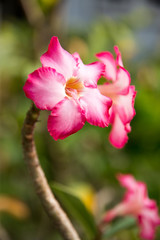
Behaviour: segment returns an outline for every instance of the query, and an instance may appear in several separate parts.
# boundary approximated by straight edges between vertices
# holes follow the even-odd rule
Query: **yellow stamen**
[[[82,92],[84,88],[84,86],[82,82],[77,78],[75,77],[71,77],[67,82],[65,87],[65,91],[68,96],[72,97],[72,93],[76,94],[75,93],[79,96]]]

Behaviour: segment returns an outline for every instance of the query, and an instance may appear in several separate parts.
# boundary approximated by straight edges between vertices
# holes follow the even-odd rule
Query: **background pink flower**
[[[154,239],[155,235],[155,230],[158,225],[160,225],[160,219],[158,215],[158,209],[155,201],[150,199],[149,198],[147,194],[147,189],[145,183],[137,181],[136,181],[132,175],[124,175],[120,174],[119,176],[118,174],[118,179],[121,185],[127,189],[124,198],[121,203],[120,203],[112,209],[106,213],[105,217],[104,218],[104,222],[108,222],[112,220],[116,217],[118,216],[131,215],[135,217],[136,218],[139,225],[140,231],[140,236],[145,239],[151,240]]]
[[[131,131],[130,122],[133,118],[135,114],[134,105],[134,101],[136,94],[134,86],[130,86],[131,79],[129,73],[124,69],[122,60],[121,55],[117,46],[115,46],[114,49],[116,53],[116,60],[110,52],[103,52],[96,54],[97,58],[102,62],[103,62],[105,66],[105,70],[103,74],[106,79],[106,83],[102,85],[98,85],[98,88],[102,94],[111,98],[114,103],[110,109],[110,124],[112,124],[112,129],[109,138],[110,141],[115,147],[120,148],[124,147],[128,139],[127,133]]]
[[[23,89],[27,97],[31,99],[39,109],[51,111],[48,121],[48,130],[54,139],[63,139],[81,129],[86,121],[87,121],[91,124],[101,127],[106,127],[109,123],[109,115],[108,110],[111,105],[111,99],[105,96],[101,95],[97,87],[97,82],[101,75],[104,69],[104,65],[102,63],[98,62],[86,65],[83,64],[78,54],[76,53],[72,55],[63,49],[60,44],[57,37],[52,37],[51,41],[49,45],[48,51],[41,56],[42,67],[36,70],[28,76],[28,78]]]

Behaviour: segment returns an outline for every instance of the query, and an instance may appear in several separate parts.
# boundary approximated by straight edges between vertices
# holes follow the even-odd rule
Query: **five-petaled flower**
[[[113,102],[112,106],[109,111],[110,111],[110,124],[112,124],[112,129],[109,138],[110,141],[115,147],[120,148],[124,147],[128,139],[127,133],[131,131],[130,122],[135,114],[134,105],[134,101],[136,94],[134,86],[130,86],[130,76],[127,70],[124,69],[122,60],[121,55],[117,46],[115,46],[114,49],[117,55],[115,61],[113,55],[109,52],[103,52],[96,54],[98,59],[105,64],[105,70],[103,74],[107,81],[102,85],[98,85],[98,88],[102,94],[111,98]]]
[[[97,88],[97,83],[104,69],[104,65],[100,62],[96,62],[86,65],[83,64],[78,54],[76,53],[72,55],[63,49],[60,44],[57,37],[52,37],[51,41],[49,45],[48,51],[41,56],[42,67],[29,74],[28,78],[23,89],[27,97],[31,99],[39,109],[52,111],[48,119],[48,130],[54,139],[63,139],[81,129],[86,121],[93,125],[104,127],[108,126],[109,122],[109,115],[108,111],[112,102],[110,98],[102,95]]]
[[[160,226],[160,219],[158,215],[158,209],[155,201],[150,199],[149,198],[147,194],[147,189],[145,183],[137,181],[136,181],[132,175],[124,175],[120,174],[119,176],[118,174],[118,179],[121,185],[127,189],[124,198],[121,203],[117,205],[112,209],[107,212],[103,219],[104,223],[107,222],[111,221],[113,219],[117,216],[131,215],[137,219],[139,225],[140,231],[140,236],[144,239],[150,240],[154,239],[155,233],[155,229],[159,224]]]

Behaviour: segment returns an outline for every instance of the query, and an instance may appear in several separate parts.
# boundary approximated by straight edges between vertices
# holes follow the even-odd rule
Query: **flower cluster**
[[[127,133],[131,131],[130,123],[135,114],[134,105],[134,101],[136,94],[135,87],[130,85],[131,80],[128,72],[123,66],[121,55],[117,46],[114,47],[116,55],[116,61],[113,56],[110,52],[102,52],[96,55],[105,66],[105,70],[103,75],[106,81],[103,85],[99,85],[98,88],[102,94],[111,98],[112,100],[112,105],[109,110],[110,114],[110,124],[112,125],[112,129],[109,138],[110,142],[117,148],[121,148],[125,145],[128,140]]]
[[[77,53],[71,54],[62,48],[57,37],[52,37],[51,41],[49,45],[48,51],[41,56],[42,67],[29,74],[28,78],[23,88],[26,95],[29,98],[35,103],[36,107],[42,110],[47,110],[51,111],[48,120],[48,130],[50,134],[55,140],[59,139],[63,139],[76,132],[82,128],[86,121],[93,125],[101,127],[106,127],[111,123],[113,127],[110,136],[110,141],[115,147],[120,148],[124,146],[128,139],[127,134],[131,129],[130,122],[135,114],[134,107],[135,90],[134,86],[130,86],[130,77],[128,72],[124,69],[120,53],[117,46],[115,49],[117,56],[115,61],[112,54],[108,52],[103,52],[96,55],[100,60],[85,66]],[[106,77],[106,83],[103,85],[96,85],[101,76]]]
[[[115,217],[120,216],[130,215],[136,218],[139,225],[141,238],[145,239],[150,240],[154,239],[155,235],[155,229],[159,224],[160,226],[160,219],[158,215],[158,209],[155,201],[150,199],[149,198],[147,194],[147,189],[145,183],[137,181],[136,181],[132,175],[124,175],[120,174],[119,176],[118,174],[118,179],[121,185],[127,189],[123,201],[117,205],[112,209],[105,214],[104,218],[104,222],[108,222],[114,219]]]

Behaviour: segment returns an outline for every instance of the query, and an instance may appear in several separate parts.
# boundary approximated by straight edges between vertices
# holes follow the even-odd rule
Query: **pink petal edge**
[[[36,107],[42,110],[52,110],[53,107],[60,101],[65,97],[65,88],[64,90],[65,81],[64,77],[53,69],[48,67],[41,67],[33,72],[33,73],[29,74],[28,78],[23,88],[25,95],[35,103]]]
[[[86,87],[91,87],[95,88],[97,87],[97,83],[100,77],[101,77],[104,72],[105,67],[103,63],[99,62],[94,62],[90,64],[84,65],[78,53],[76,51],[72,56],[75,58],[78,63],[77,77],[81,79]]]
[[[133,118],[134,117],[136,113],[134,107],[134,103],[136,95],[135,87],[130,85],[128,94],[124,95],[118,95],[117,100],[115,104],[114,111],[115,109],[115,114],[118,114],[121,119],[121,121],[125,124],[130,123]],[[127,129],[129,130],[127,125],[126,131]]]
[[[104,76],[109,80],[115,81],[116,79],[116,75],[117,67],[114,59],[112,54],[109,52],[99,52],[101,53],[97,53],[96,56],[105,66],[105,69]]]
[[[54,35],[51,39],[48,49],[48,51],[42,55],[40,59],[43,66],[50,67],[54,68],[57,72],[62,74],[66,80],[73,76],[73,74],[75,70],[76,67],[77,69],[77,63],[72,55],[68,52],[62,48],[57,37],[55,36]]]
[[[86,120],[92,125],[98,126],[100,127],[104,127],[108,126],[109,122],[109,111],[108,111],[110,107],[112,102],[111,99],[104,96],[100,94],[99,90],[95,88],[87,88],[86,86],[85,91],[83,97],[80,98],[80,101],[81,105],[85,112]]]
[[[125,128],[125,126],[119,117],[118,114],[116,114],[113,121],[112,126],[111,132],[110,132],[109,136],[109,140],[112,145],[117,148],[119,148],[119,149],[124,147],[128,140],[127,132]]]
[[[50,134],[55,140],[62,139],[63,139],[69,136],[74,133],[75,133],[82,128],[84,124],[86,119],[85,118],[84,113],[79,104],[75,101],[66,97],[66,98],[57,104],[52,110],[51,115],[49,115],[48,122],[48,130]]]
[[[123,63],[120,51],[119,50],[118,46],[114,46],[114,50],[117,56],[116,57],[116,65],[123,67]]]

